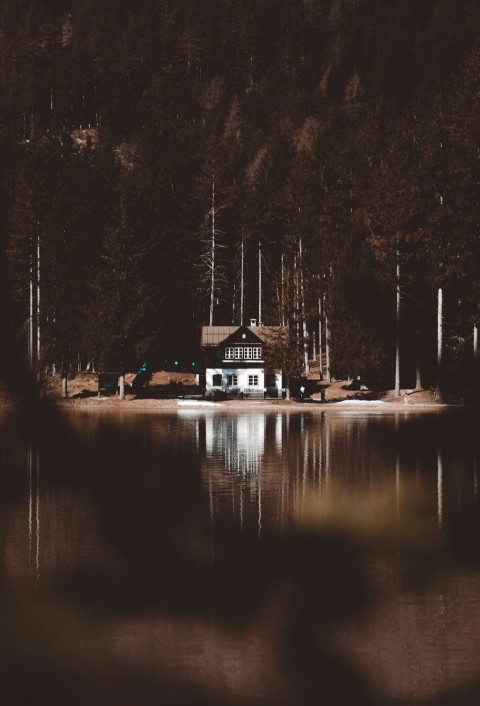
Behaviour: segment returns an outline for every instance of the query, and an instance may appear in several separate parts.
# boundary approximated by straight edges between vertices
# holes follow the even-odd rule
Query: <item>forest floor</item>
[[[433,398],[432,390],[422,390],[402,389],[400,397],[396,396],[393,390],[377,391],[352,389],[347,380],[340,380],[329,383],[319,381],[318,376],[310,375],[307,380],[305,398],[254,400],[220,400],[212,402],[201,398],[201,391],[195,384],[195,377],[193,373],[159,371],[154,373],[146,389],[139,395],[133,394],[129,387],[135,377],[134,373],[126,374],[126,400],[120,400],[118,396],[104,395],[98,397],[98,375],[89,371],[69,374],[67,398],[62,398],[62,383],[60,375],[50,375],[44,382],[42,396],[63,407],[94,410],[117,408],[127,411],[170,410],[183,407],[221,407],[225,409],[270,408],[324,408],[339,404],[343,406],[380,407],[386,409],[396,407],[422,409],[443,408],[447,406]],[[11,400],[8,394],[0,392],[0,405],[7,405]],[[321,402],[321,385],[325,388],[325,403]]]

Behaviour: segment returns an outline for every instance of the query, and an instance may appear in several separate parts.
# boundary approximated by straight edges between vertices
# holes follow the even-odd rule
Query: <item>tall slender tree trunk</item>
[[[298,266],[297,255],[294,255],[294,319],[295,325],[296,345],[297,351],[300,351],[300,337],[299,296],[298,273]]]
[[[33,372],[34,364],[34,278],[33,255],[33,242],[30,243],[29,264],[29,309],[28,332],[28,358],[30,371]]]
[[[324,294],[324,305],[325,327],[325,341],[326,363],[326,378],[327,382],[331,382],[330,352],[330,332],[327,311],[325,304],[326,299]]]
[[[400,397],[400,315],[401,311],[400,304],[401,300],[400,291],[400,260],[398,243],[397,241],[396,260],[396,344],[395,367],[395,395]]]
[[[319,311],[318,334],[318,340],[319,362],[319,375],[321,381],[323,378],[323,358],[322,335],[322,299],[323,298],[319,297],[318,302]]]
[[[40,374],[41,346],[41,333],[40,314],[41,310],[40,299],[40,276],[41,272],[40,249],[40,236],[38,233],[37,238],[37,287],[36,310],[37,341],[37,376],[41,375]]]
[[[478,341],[478,334],[479,324],[475,323],[473,329],[473,380],[472,384],[475,398],[478,398],[480,391],[480,359]]]
[[[300,295],[302,315],[303,348],[304,356],[304,365],[305,375],[309,374],[310,370],[308,354],[308,342],[307,325],[305,311],[305,289],[304,285],[303,262],[302,240],[300,237],[299,242],[299,254],[300,276]]]
[[[212,182],[212,194],[211,217],[211,250],[210,255],[211,259],[210,296],[209,325],[213,327],[214,298],[215,300],[215,179],[213,175]]]
[[[262,325],[262,256],[261,243],[259,240],[258,247],[258,325]]]
[[[417,390],[421,390],[423,389],[421,372],[420,360],[418,355],[417,354],[416,361],[416,382],[415,389]]]
[[[443,373],[443,293],[442,288],[439,288],[437,296],[437,377],[436,398],[441,401],[443,398],[443,379],[442,381]]]
[[[420,349],[420,332],[417,327],[415,334],[416,342],[416,357],[415,364],[416,378],[416,382],[415,389],[419,391],[423,389],[421,370]]]
[[[242,233],[241,244],[241,267],[240,290],[240,325],[243,325],[244,317],[244,237]]]
[[[40,247],[40,239],[38,235],[37,240],[37,360],[40,360],[41,345],[41,337],[40,314],[41,305],[40,298],[40,287],[41,263],[40,258],[41,254]]]

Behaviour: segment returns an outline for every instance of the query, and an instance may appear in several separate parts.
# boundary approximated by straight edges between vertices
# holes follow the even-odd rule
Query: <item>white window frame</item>
[[[244,352],[244,359],[247,360],[251,360],[253,357],[252,352],[252,348],[250,347],[245,347]]]
[[[238,375],[234,373],[228,374],[227,375],[227,386],[230,387],[238,387]]]
[[[244,348],[236,346],[238,347],[235,347],[235,359],[238,360],[242,360],[243,358],[244,352],[243,354],[243,349]]]
[[[248,375],[248,386],[251,387],[258,387],[259,385],[259,375],[257,374],[250,374],[252,375]]]
[[[235,351],[234,347],[226,347],[225,350],[225,359],[229,359],[230,360],[234,359],[234,351]]]
[[[254,347],[253,350],[253,359],[257,359],[258,360],[262,358],[262,351],[261,347]]]

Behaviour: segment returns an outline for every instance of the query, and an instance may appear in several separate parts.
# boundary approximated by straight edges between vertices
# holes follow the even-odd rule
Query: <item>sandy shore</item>
[[[327,393],[327,400],[322,403],[318,392],[303,400],[287,399],[271,400],[228,400],[210,401],[189,396],[187,391],[184,397],[166,399],[154,398],[139,398],[128,394],[124,400],[114,397],[87,396],[83,397],[55,398],[55,404],[61,408],[81,410],[112,410],[138,412],[169,412],[190,410],[227,412],[254,411],[305,411],[309,412],[362,409],[362,411],[418,411],[422,410],[437,411],[449,409],[455,406],[441,403],[433,399],[429,391],[403,391],[397,398],[392,390],[372,399],[372,392],[350,392],[345,389],[345,383],[341,381],[331,385]],[[405,402],[405,392],[407,393],[407,402]]]
[[[129,399],[121,400],[117,398],[91,398],[89,399],[68,399],[55,401],[55,406],[62,409],[82,411],[95,411],[144,412],[169,413],[188,410],[224,412],[259,411],[286,412],[290,411],[315,412],[330,412],[344,410],[380,411],[386,413],[395,411],[414,412],[425,410],[432,411],[438,411],[461,407],[432,402],[428,403],[417,403],[413,405],[406,405],[402,402],[392,402],[361,400],[348,400],[322,403],[314,401],[277,400],[233,400],[217,402],[177,399]]]
[[[326,401],[322,403],[319,391],[314,391],[304,400],[228,400],[210,401],[201,399],[192,374],[159,372],[155,373],[148,388],[148,396],[138,396],[128,393],[123,401],[117,396],[97,396],[98,376],[91,373],[78,373],[68,380],[68,397],[63,399],[60,376],[52,376],[45,382],[41,395],[59,409],[84,411],[153,412],[157,413],[196,410],[226,412],[231,411],[237,413],[244,410],[331,412],[335,410],[358,410],[375,412],[408,411],[436,411],[462,408],[462,405],[444,404],[434,399],[430,390],[420,390],[402,389],[400,396],[396,396],[393,390],[381,392],[350,390],[347,381],[336,381],[326,385]],[[0,406],[7,407],[16,403],[5,390],[0,396]],[[129,375],[126,382],[131,382],[134,376]]]

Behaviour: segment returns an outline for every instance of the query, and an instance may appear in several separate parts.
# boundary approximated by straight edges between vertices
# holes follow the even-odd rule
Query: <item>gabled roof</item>
[[[288,327],[276,326],[202,326],[201,348],[218,346],[229,337],[241,329],[245,329],[250,331],[261,340],[265,342],[272,338],[286,336],[288,331]]]
[[[202,326],[201,347],[215,346],[219,345],[225,339],[236,331],[240,327],[236,326]]]

